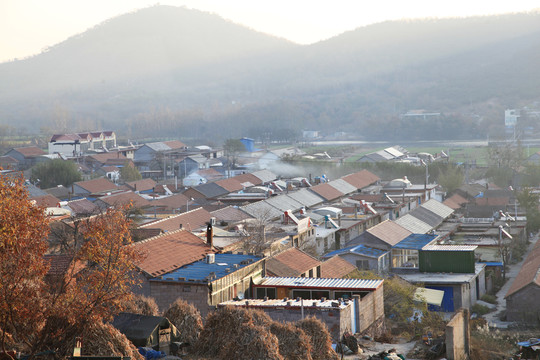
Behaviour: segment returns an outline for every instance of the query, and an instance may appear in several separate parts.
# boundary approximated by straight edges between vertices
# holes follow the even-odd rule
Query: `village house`
[[[93,132],[89,132],[73,134],[54,134],[51,138],[48,145],[48,153],[53,154],[58,153],[68,157],[75,157],[80,156],[90,151],[94,151],[98,150],[105,151],[116,147],[116,134],[112,131],[95,131]]]
[[[326,278],[346,278],[351,275],[357,272],[358,268],[354,265],[343,259],[339,256],[334,256],[322,262],[321,267],[321,277]]]
[[[73,196],[84,197],[99,195],[105,195],[111,192],[117,191],[120,189],[114,183],[109,180],[105,178],[97,178],[91,180],[76,182],[72,184],[72,191]]]
[[[321,277],[321,262],[310,255],[294,247],[293,247],[266,259],[266,276],[291,277]]]
[[[505,296],[506,302],[506,316],[508,321],[537,325],[540,323],[540,302],[537,300],[540,299],[540,241],[537,241],[533,248],[525,260],[518,274],[511,284],[510,288]]]
[[[8,156],[16,160],[20,169],[23,170],[27,169],[35,165],[41,161],[47,161],[48,159],[42,156],[48,154],[41,149],[35,146],[28,146],[30,147],[25,147],[13,148],[3,155]]]

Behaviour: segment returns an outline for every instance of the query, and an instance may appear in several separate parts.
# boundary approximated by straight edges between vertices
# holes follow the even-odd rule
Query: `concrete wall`
[[[521,322],[533,325],[540,325],[540,287],[534,284],[530,284],[506,298],[506,303],[507,307],[506,309],[507,321],[512,321]]]
[[[468,360],[470,355],[470,334],[469,315],[469,311],[465,309],[460,309],[453,317],[447,325],[446,328],[446,356],[448,360]]]

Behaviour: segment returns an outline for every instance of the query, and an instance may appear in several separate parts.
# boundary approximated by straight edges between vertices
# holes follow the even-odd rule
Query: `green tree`
[[[123,166],[120,170],[120,175],[121,179],[125,182],[134,181],[142,179],[142,175],[140,173],[134,165],[128,161],[126,161]]]
[[[444,188],[446,192],[451,192],[457,189],[463,184],[464,180],[464,176],[462,170],[458,167],[454,165],[450,164],[439,175],[438,179],[438,183]]]
[[[527,232],[535,232],[540,230],[540,211],[538,207],[539,205],[540,196],[538,194],[534,193],[529,188],[525,188],[517,194],[517,199],[521,207],[526,210],[527,220]]]
[[[54,187],[58,185],[69,186],[75,182],[81,180],[81,174],[79,173],[77,164],[72,161],[68,161],[60,159],[54,159],[54,160],[36,165],[32,169],[32,174],[30,178],[32,183],[39,183],[41,188],[47,188]]]

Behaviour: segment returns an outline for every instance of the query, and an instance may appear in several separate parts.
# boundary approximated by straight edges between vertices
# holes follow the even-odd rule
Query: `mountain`
[[[316,128],[326,132],[348,131],[371,138],[430,137],[483,137],[487,131],[497,130],[505,107],[517,107],[540,99],[540,12],[481,17],[384,22],[360,28],[312,45],[302,46],[249,29],[204,12],[169,6],[154,6],[114,18],[52,47],[43,53],[28,59],[0,64],[0,123],[24,125],[31,128],[50,127],[53,131],[90,129],[98,126],[117,129],[131,137],[153,136],[204,137],[222,138],[245,135],[279,137],[293,136],[301,128]],[[399,114],[415,109],[426,109],[443,114],[438,123],[406,124],[399,123]],[[471,121],[470,113],[483,120]]]

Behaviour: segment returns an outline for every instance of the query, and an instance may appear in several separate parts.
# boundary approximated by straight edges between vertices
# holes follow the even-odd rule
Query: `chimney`
[[[213,230],[212,223],[208,223],[207,227],[206,236],[207,244],[211,245],[210,246],[210,249],[213,249]]]

